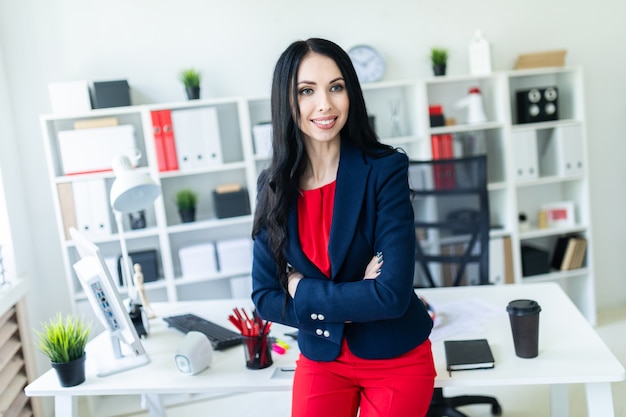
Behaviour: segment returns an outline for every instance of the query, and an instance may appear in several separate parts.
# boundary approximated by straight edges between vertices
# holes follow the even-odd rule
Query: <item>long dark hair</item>
[[[347,53],[335,43],[324,39],[311,38],[294,42],[282,53],[275,66],[271,94],[271,113],[273,133],[272,147],[273,152],[270,166],[260,174],[258,181],[259,192],[252,233],[254,239],[263,228],[267,231],[269,248],[277,264],[277,276],[282,287],[286,290],[287,276],[287,262],[284,251],[288,239],[287,222],[289,205],[298,189],[299,181],[307,163],[303,138],[302,134],[296,123],[300,115],[298,106],[297,87],[297,72],[304,57],[311,53],[316,53],[332,59],[338,66],[343,76],[349,101],[349,112],[346,124],[341,131],[341,140],[352,142],[367,155],[378,156],[393,152],[393,148],[380,143],[369,122],[364,97],[355,70]]]

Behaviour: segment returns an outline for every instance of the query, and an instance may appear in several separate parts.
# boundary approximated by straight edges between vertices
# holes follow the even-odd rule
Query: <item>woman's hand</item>
[[[303,275],[297,271],[296,270],[292,270],[288,275],[288,291],[293,300],[294,296],[295,298],[295,295],[298,284],[303,277]]]
[[[364,275],[364,279],[376,279],[380,275],[382,267],[384,261],[382,252],[378,252],[370,261],[367,266]]]

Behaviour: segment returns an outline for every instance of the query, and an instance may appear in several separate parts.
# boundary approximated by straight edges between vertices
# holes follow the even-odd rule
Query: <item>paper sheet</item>
[[[454,302],[435,304],[427,300],[431,305],[435,312],[434,326],[430,336],[430,339],[433,343],[459,335],[464,334],[472,334],[484,332],[484,325],[487,320],[497,314],[503,314],[505,313],[495,306],[479,299],[466,299],[466,300]]]

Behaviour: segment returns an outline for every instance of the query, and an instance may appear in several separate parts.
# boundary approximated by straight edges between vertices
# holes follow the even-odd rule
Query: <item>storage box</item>
[[[144,278],[144,283],[156,281],[158,278],[158,268],[157,251],[153,249],[151,250],[129,252],[129,256],[131,261],[131,265],[138,263],[141,265],[142,271]],[[121,271],[122,261],[122,256],[119,256],[117,263],[117,272],[120,285],[123,285],[123,276]],[[134,274],[134,268],[131,268],[131,274]]]
[[[131,106],[130,93],[130,89],[127,80],[116,80],[112,81],[105,81],[93,82],[92,95],[92,105],[94,109],[116,107],[127,106]]]
[[[204,243],[202,244],[194,245],[181,248],[178,253],[181,267],[181,273],[184,278],[209,278],[217,273],[217,266],[215,249],[215,245],[212,243]]]
[[[550,269],[549,255],[548,251],[528,245],[524,245],[521,247],[522,261],[522,268],[523,276],[529,276],[549,273]]]
[[[230,279],[231,298],[250,298],[252,290],[252,279],[250,275],[246,275],[248,276],[234,277]]]
[[[216,242],[216,248],[220,272],[225,273],[236,273],[244,271],[250,271],[252,266],[252,247],[253,241],[249,238],[236,239],[224,240]]]
[[[125,155],[132,159],[136,152],[135,130],[133,125],[121,125],[109,127],[86,129],[67,130],[58,132],[58,141],[63,171],[65,175],[107,171],[112,170],[112,159],[121,154]]]
[[[215,190],[213,193],[215,208],[217,218],[224,218],[248,215],[250,214],[250,207],[247,189],[239,187],[237,187],[238,189],[231,191],[225,191]]]
[[[48,87],[51,105],[53,113],[83,113],[91,110],[91,101],[89,91],[89,86],[87,81],[83,80],[81,81],[59,82],[48,83]]]

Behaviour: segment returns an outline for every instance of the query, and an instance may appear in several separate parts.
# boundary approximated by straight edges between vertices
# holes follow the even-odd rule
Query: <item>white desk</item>
[[[548,384],[552,386],[552,416],[568,416],[568,384],[585,384],[589,417],[607,417],[614,416],[610,382],[625,380],[625,370],[557,284],[527,284],[480,287],[443,288],[420,290],[420,294],[436,305],[477,298],[502,312],[491,316],[481,332],[476,334],[462,334],[455,338],[488,337],[496,362],[495,369],[456,372],[448,376],[441,342],[433,343],[433,349],[438,375],[436,379],[436,387],[523,385]],[[183,375],[176,370],[173,355],[184,335],[167,328],[160,320],[154,320],[150,336],[143,342],[152,361],[149,365],[119,374],[101,378],[96,377],[90,366],[95,351],[107,347],[108,339],[100,337],[89,343],[87,380],[77,387],[61,388],[54,371],[50,370],[25,388],[28,396],[55,396],[56,416],[76,416],[76,396],[91,395],[129,395],[144,394],[157,403],[159,394],[206,393],[225,393],[291,390],[291,378],[271,378],[276,368],[292,366],[298,351],[292,347],[285,356],[273,354],[274,366],[263,370],[246,370],[241,346],[215,353],[212,366],[200,374],[193,376]],[[508,301],[520,298],[535,299],[542,307],[540,322],[539,357],[531,359],[523,359],[515,356],[506,307]],[[213,301],[180,303],[173,305],[155,304],[155,311],[162,316],[193,311],[223,325],[229,324],[226,318],[234,306],[250,308],[250,302],[242,300]],[[275,324],[272,330],[281,330]]]

